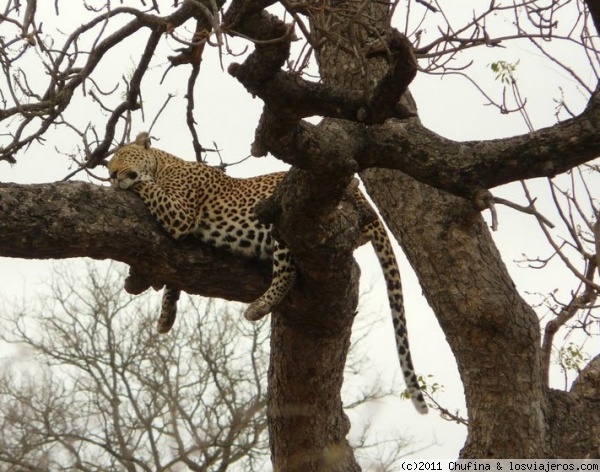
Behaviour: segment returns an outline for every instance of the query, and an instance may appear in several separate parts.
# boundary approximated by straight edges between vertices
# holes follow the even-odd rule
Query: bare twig
[[[505,199],[498,197],[494,197],[494,201],[495,203],[504,205],[524,213],[534,215],[539,221],[545,225],[550,228],[554,228],[555,226],[552,222],[538,211],[535,206],[531,204],[526,206],[520,205]]]
[[[594,304],[598,293],[590,284],[582,284],[584,289],[582,293],[578,295],[574,295],[569,304],[563,307],[556,317],[547,323],[544,330],[544,336],[542,344],[542,368],[543,382],[545,386],[549,386],[549,374],[552,350],[555,335],[557,331],[576,315],[582,309],[587,308]],[[591,260],[587,267],[585,277],[589,280],[593,280],[595,272],[597,268],[595,260]]]

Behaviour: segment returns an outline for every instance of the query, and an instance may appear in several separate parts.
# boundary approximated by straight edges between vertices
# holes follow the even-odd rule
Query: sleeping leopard
[[[151,147],[149,133],[140,133],[134,143],[122,146],[108,164],[111,185],[116,189],[133,191],[143,200],[160,225],[176,240],[192,235],[213,246],[242,256],[272,261],[272,283],[264,294],[248,306],[244,314],[247,319],[254,321],[263,317],[282,301],[294,283],[296,271],[292,255],[285,245],[272,236],[271,226],[261,223],[253,214],[254,205],[271,194],[285,175],[284,171],[250,178],[232,178],[219,169],[202,163],[185,161],[164,151]],[[372,243],[385,277],[401,368],[413,404],[420,413],[426,413],[428,409],[413,367],[408,342],[399,269],[390,240],[379,217],[361,229],[360,244]],[[159,334],[168,332],[174,324],[180,291],[166,285],[163,294],[161,313],[157,326]],[[357,187],[353,195],[359,205],[370,205]]]

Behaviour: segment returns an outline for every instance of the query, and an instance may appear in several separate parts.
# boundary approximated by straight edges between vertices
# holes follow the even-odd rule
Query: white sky
[[[411,87],[418,104],[422,121],[429,128],[446,137],[457,140],[492,139],[528,132],[525,124],[518,114],[502,115],[493,107],[465,80],[458,76],[430,76],[420,72]],[[207,147],[216,142],[225,161],[234,162],[248,155],[262,102],[249,96],[240,84],[219,68],[217,50],[207,49],[196,91],[196,115],[201,142]],[[462,63],[473,60],[472,72],[481,86],[495,98],[501,97],[502,87],[489,69],[489,64],[497,60],[520,61],[516,74],[521,92],[527,99],[527,109],[536,128],[552,125],[555,121],[553,100],[560,97],[560,86],[572,110],[580,112],[587,99],[572,79],[524,41],[505,48],[481,48],[468,53]],[[431,380],[444,386],[437,400],[451,411],[464,409],[461,386],[452,354],[435,318],[422,295],[415,276],[398,247],[397,255],[401,264],[413,359],[420,374],[433,376]],[[575,285],[558,262],[542,272],[519,268],[514,262],[525,254],[542,257],[551,254],[533,218],[499,207],[500,228],[494,237],[521,293],[530,301],[538,300],[527,292],[547,292],[560,286],[566,295]],[[464,443],[466,428],[440,420],[436,412],[424,417],[415,412],[409,401],[390,401],[369,409],[370,420],[380,432],[399,431],[414,439],[412,458],[455,458]],[[145,123],[137,113],[135,133],[146,130],[169,92],[176,96],[153,130],[154,145],[185,158],[193,155],[182,112],[187,77],[181,78],[180,70],[172,71],[161,86],[150,86],[159,81],[163,71],[157,66],[143,84]],[[17,156],[18,164],[12,167],[0,161],[0,181],[28,183],[57,181],[69,172],[69,162],[56,151],[74,152],[78,138],[72,132],[49,132],[45,146],[35,145]],[[374,286],[361,313],[373,312],[380,321],[370,333],[369,356],[390,378],[398,375],[397,360],[381,272],[370,248],[361,248],[357,253],[363,272],[363,286]],[[0,259],[0,309],[9,310],[12,302],[35,294],[37,285],[49,278],[52,262]],[[99,81],[106,90],[123,83],[120,76],[133,70],[136,59],[126,52],[107,58],[98,70]],[[282,169],[283,165],[272,158],[252,159],[229,169],[232,175],[249,176]],[[593,88],[595,80],[578,48],[565,48],[561,53]],[[77,98],[68,116],[83,128],[90,116],[101,112],[89,108],[81,98]],[[69,29],[63,25],[83,22],[87,14],[63,9],[57,23],[65,31]],[[494,194],[525,204],[523,193],[518,184],[494,190]],[[31,83],[44,80],[44,72],[35,69],[35,57],[32,52],[28,77]],[[154,66],[164,65],[169,51],[163,48],[156,57]],[[548,200],[540,198],[540,206],[548,217],[554,215]],[[540,180],[531,184],[542,196],[547,195],[545,182]],[[562,387],[562,375],[557,368],[552,374],[553,386]],[[471,12],[462,5],[449,12],[456,18],[463,12]],[[50,9],[49,18],[54,18],[51,2],[39,2]],[[437,30],[430,26],[424,36],[437,34]],[[242,59],[225,57],[225,70],[229,63]],[[51,30],[50,21],[45,21],[45,32]],[[120,99],[117,93],[113,105]]]

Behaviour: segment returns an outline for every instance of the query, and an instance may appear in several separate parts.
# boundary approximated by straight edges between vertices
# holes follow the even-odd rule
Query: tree
[[[158,309],[149,297],[130,297],[117,284],[122,271],[112,263],[100,268],[88,263],[85,275],[65,265],[57,267],[47,295],[39,302],[31,301],[0,319],[0,340],[10,343],[19,352],[0,364],[0,464],[11,470],[128,470],[266,471],[269,456],[266,410],[266,382],[268,362],[268,328],[265,322],[251,324],[244,321],[240,310],[213,300],[201,301],[190,299],[181,308],[174,336],[161,336],[154,331]],[[381,384],[370,384],[359,394],[349,395],[351,409],[391,395]],[[351,378],[367,364],[355,351],[346,374]],[[366,462],[368,449],[378,444],[365,429],[359,448]],[[392,456],[384,466],[379,471],[389,470],[399,458]],[[361,345],[361,336],[356,336],[354,346]]]
[[[472,14],[457,27],[437,2],[303,1],[185,1],[166,6],[152,1],[146,12],[133,7],[103,4],[95,17],[76,29],[60,45],[44,36],[34,3],[9,2],[1,20],[13,29],[13,36],[3,38],[6,106],[0,119],[12,119],[10,135],[0,157],[10,162],[32,142],[42,139],[53,125],[71,129],[81,138],[81,169],[89,171],[101,163],[113,147],[131,139],[129,132],[150,85],[145,79],[166,37],[184,43],[169,59],[170,67],[188,67],[186,121],[198,160],[204,150],[194,126],[195,87],[207,43],[228,52],[230,36],[251,42],[251,53],[228,66],[228,72],[265,104],[251,152],[257,157],[268,153],[293,166],[276,195],[256,209],[261,218],[274,224],[298,263],[301,281],[272,316],[268,406],[271,457],[276,470],[360,470],[346,438],[349,427],[339,393],[357,299],[358,270],[352,256],[359,216],[342,198],[356,171],[406,253],[454,352],[465,389],[470,429],[461,457],[574,457],[598,453],[598,356],[585,367],[570,392],[556,391],[547,386],[539,320],[531,306],[519,295],[480,213],[498,203],[489,189],[511,182],[558,175],[596,158],[600,147],[597,34],[600,14],[596,1],[475,3]],[[159,231],[133,195],[119,195],[99,186],[71,182],[37,186],[0,186],[0,254],[13,257],[87,257],[119,259],[133,267],[125,287],[132,294],[167,283],[190,293],[246,301],[256,298],[268,284],[268,269],[188,242],[176,244]],[[469,73],[470,61],[457,62],[478,47],[498,48],[524,39],[577,82],[587,101],[581,112],[565,119],[571,109],[566,99],[559,102],[561,122],[509,138],[459,142],[439,136],[422,124],[407,88],[418,72],[463,76],[485,91]],[[120,96],[95,81],[95,71],[109,53],[140,31],[148,33]],[[501,113],[519,112],[531,125],[511,62],[489,61],[506,90],[503,101],[486,97]],[[105,112],[104,126],[77,123],[67,114],[74,100],[90,96]],[[41,88],[29,83],[18,63],[32,49],[42,55],[49,79]],[[589,61],[579,73],[548,46],[561,39]],[[578,301],[575,313],[592,308],[597,287],[594,269],[577,271],[582,289],[595,295]],[[578,247],[587,268],[595,264],[597,232],[591,230],[594,240]],[[311,54],[317,59],[319,82],[309,81],[301,75]],[[297,61],[290,61],[290,46],[297,33],[304,38]],[[597,213],[585,212],[587,225],[596,228]],[[521,208],[541,219],[532,201]],[[311,116],[325,117],[317,126],[304,118]],[[296,28],[282,22],[282,7]],[[405,24],[406,37],[391,25]],[[581,77],[593,76],[592,85]]]
[[[269,334],[259,325],[241,324],[239,314],[210,302],[184,309],[174,337],[159,336],[155,331],[156,310],[147,299],[129,297],[116,284],[119,271],[111,264],[101,271],[91,265],[83,278],[68,268],[58,269],[49,294],[40,308],[33,303],[3,322],[2,339],[15,345],[25,356],[20,360],[4,366],[0,380],[0,402],[3,411],[0,464],[20,470],[223,470],[263,470],[268,456],[264,388],[268,356],[266,338]]]

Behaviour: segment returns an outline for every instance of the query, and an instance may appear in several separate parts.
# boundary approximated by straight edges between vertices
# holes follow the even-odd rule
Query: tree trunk
[[[318,179],[303,171],[291,170],[272,201],[268,200],[267,205],[274,203],[277,230],[291,250],[299,270],[296,286],[284,301],[272,314],[271,351],[269,375],[268,410],[272,460],[276,471],[296,472],[360,471],[346,438],[350,425],[342,407],[341,392],[345,362],[350,343],[351,328],[358,300],[359,270],[353,258],[353,250],[358,234],[358,216],[353,206],[345,202],[330,205],[328,193],[335,187],[336,173],[322,176]]]
[[[598,370],[590,370],[587,377],[582,376],[582,384],[587,387],[585,397],[574,388],[572,392],[566,393],[544,389],[542,380],[539,320],[533,310],[519,295],[494,244],[486,224],[471,202],[439,191],[416,181],[397,171],[370,170],[361,174],[370,194],[380,209],[391,231],[395,234],[417,274],[425,295],[436,315],[455,355],[465,391],[469,420],[468,437],[460,456],[464,458],[534,458],[585,457],[599,447],[600,436],[589,431],[597,432],[600,425]]]
[[[359,272],[352,256],[358,229],[356,215],[350,219],[340,201],[353,174],[352,156],[358,148],[351,132],[345,132],[345,139],[340,139],[339,127],[335,120],[325,120],[320,127],[321,139],[308,142],[302,153],[309,159],[313,156],[328,156],[328,167],[315,166],[311,172],[297,171],[302,180],[279,189],[281,217],[276,221],[276,228],[289,246],[304,276],[300,281],[302,300],[299,293],[272,314],[271,363],[269,373],[269,401],[268,406],[272,459],[276,471],[295,472],[360,471],[346,437],[351,425],[343,410],[340,396],[344,368],[357,301]],[[359,57],[349,57],[334,41],[326,40],[316,52],[320,73],[324,83],[352,92],[359,90],[368,95],[376,83],[363,73]],[[339,35],[342,42],[347,42],[345,35],[363,32],[355,23],[347,31],[334,9],[322,8],[310,16],[313,39],[317,42],[326,35]],[[380,20],[386,18],[386,7],[370,4],[365,15],[374,14]],[[276,138],[271,138],[270,152],[285,154]],[[365,6],[361,2],[345,2],[350,9]],[[269,117],[267,109],[263,115],[263,125]]]
[[[269,378],[268,414],[272,459],[275,471],[331,471],[348,472],[360,470],[346,438],[350,428],[350,423],[343,410],[340,394],[343,380],[343,368],[350,342],[352,317],[341,323],[337,319],[335,324],[340,325],[341,331],[332,330],[331,315],[353,313],[347,310],[343,311],[322,299],[326,303],[319,303],[313,312],[303,312],[299,310],[278,310],[272,314],[271,351]],[[348,303],[356,303],[356,292],[348,294]]]

